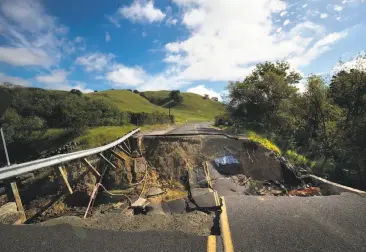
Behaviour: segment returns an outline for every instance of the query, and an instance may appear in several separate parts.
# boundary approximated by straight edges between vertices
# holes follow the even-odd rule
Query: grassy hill
[[[166,127],[163,123],[169,122],[167,116],[169,109],[163,104],[153,104],[148,100],[152,97],[167,101],[170,91],[161,91],[145,92],[146,98],[127,90],[112,90],[83,94],[77,94],[64,91],[58,91],[35,88],[11,88],[0,85],[0,91],[12,93],[13,101],[4,118],[4,128],[9,146],[9,150],[13,153],[20,153],[19,158],[13,154],[14,160],[18,162],[34,159],[71,141],[81,142],[83,148],[98,146],[114,140],[137,126],[133,124],[132,116],[139,116],[120,112],[145,113],[152,113],[156,111],[164,114],[149,115],[151,120],[142,127],[143,130]],[[180,93],[183,98],[182,103],[172,108],[170,113],[175,116],[176,124],[187,122],[213,121],[215,116],[224,111],[225,105],[209,99],[203,99],[200,95],[189,93]],[[159,123],[164,125],[157,125]]]
[[[214,116],[219,114],[225,110],[225,106],[221,103],[208,99],[203,99],[203,97],[199,95],[191,93],[180,93],[183,97],[183,103],[171,109],[171,114],[175,115],[176,121],[178,124],[187,121],[210,121],[214,120]],[[88,94],[87,95],[96,99],[100,99],[109,104],[116,106],[122,111],[141,112],[146,112],[148,113],[156,111],[168,113],[168,108],[153,104],[143,97],[138,94],[125,90],[110,90]],[[169,91],[148,91],[143,93],[149,99],[153,98],[162,100],[169,96]]]
[[[94,99],[98,99],[103,101],[108,104],[115,106],[122,111],[139,112],[145,112],[150,113],[156,111],[164,112],[168,110],[156,105],[151,103],[147,100],[139,95],[129,91],[125,90],[110,90],[106,91],[99,92],[86,94],[86,95]]]
[[[225,107],[222,103],[214,101],[210,99],[203,99],[203,97],[197,94],[191,93],[182,92],[181,95],[183,98],[183,103],[173,108],[171,113],[175,115],[178,120],[178,122],[182,120],[193,121],[213,121],[215,116],[225,111]],[[148,91],[144,92],[145,96],[150,100],[151,99],[159,100],[158,99],[164,100],[163,99],[169,96],[169,91],[164,90],[162,91]]]

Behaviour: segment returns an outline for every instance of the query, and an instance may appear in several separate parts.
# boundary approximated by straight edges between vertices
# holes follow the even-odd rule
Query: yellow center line
[[[221,209],[222,211],[220,215],[220,219],[221,235],[223,239],[224,247],[224,251],[227,252],[234,252],[232,240],[229,223],[228,220],[226,205],[224,197],[221,197],[222,204]]]
[[[212,235],[210,235],[209,237],[208,235],[207,246],[207,252],[216,252],[216,236]]]

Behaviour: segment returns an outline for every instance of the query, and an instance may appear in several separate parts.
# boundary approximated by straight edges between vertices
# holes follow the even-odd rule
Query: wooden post
[[[110,165],[115,169],[117,170],[117,167],[105,157],[100,153],[99,156],[102,158]]]
[[[22,203],[18,189],[16,182],[12,182],[11,185],[12,192],[17,206],[18,210],[21,214],[20,219],[23,224],[26,220],[27,220]]]
[[[73,191],[68,181],[67,175],[63,167],[61,166],[59,167],[58,168],[58,173],[61,180],[63,180],[63,181],[68,193],[73,194]]]
[[[92,164],[85,158],[84,157],[83,162],[95,173],[98,177],[102,176],[100,174]]]
[[[122,151],[127,155],[130,156],[131,153],[130,153],[123,148],[122,146],[118,145],[117,144],[117,148],[118,148]]]
[[[125,163],[126,162],[124,158],[114,151],[115,150],[110,149],[110,151],[112,154],[123,162]]]

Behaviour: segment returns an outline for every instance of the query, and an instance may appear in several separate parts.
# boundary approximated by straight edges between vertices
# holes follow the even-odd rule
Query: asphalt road
[[[340,195],[312,197],[269,197],[247,196],[225,196],[230,227],[235,251],[313,251],[359,251],[366,251],[366,198],[348,193]]]
[[[105,230],[89,229],[72,227],[69,225],[64,225],[44,227],[31,225],[21,225],[17,226],[7,225],[0,225],[0,237],[1,251],[13,252],[26,251],[44,252],[55,251],[68,251],[73,252],[77,251],[84,252],[119,251],[129,252],[136,251],[155,251],[160,252],[183,251],[207,251],[207,237],[203,236],[193,236],[177,232],[127,232],[122,232]]]
[[[213,124],[209,122],[205,122],[201,123],[193,123],[185,124],[174,129],[166,133],[167,135],[172,134],[198,134],[203,133],[207,134],[214,133],[218,133],[219,131],[211,127],[209,127]]]

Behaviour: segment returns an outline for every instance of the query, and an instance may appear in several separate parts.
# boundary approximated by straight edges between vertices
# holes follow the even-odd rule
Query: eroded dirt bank
[[[125,149],[116,149],[117,157],[109,152],[103,154],[109,159],[113,166],[95,156],[89,158],[90,162],[103,177],[101,178],[81,161],[68,164],[65,170],[73,191],[71,195],[65,193],[64,187],[55,169],[44,170],[33,174],[32,181],[21,186],[21,194],[29,224],[52,225],[67,223],[77,226],[129,231],[161,230],[170,231],[180,231],[202,235],[210,234],[215,223],[216,209],[208,207],[200,207],[191,199],[207,194],[209,190],[216,190],[220,196],[230,195],[275,196],[296,196],[325,195],[334,194],[330,189],[306,176],[308,170],[303,167],[294,167],[283,158],[251,141],[244,139],[234,139],[221,136],[165,137],[147,136],[143,138],[135,138],[131,143],[131,152]],[[85,220],[83,218],[94,189],[98,183],[103,185],[98,187],[96,199],[92,203]],[[138,200],[143,205],[134,210],[135,216],[129,206]]]

